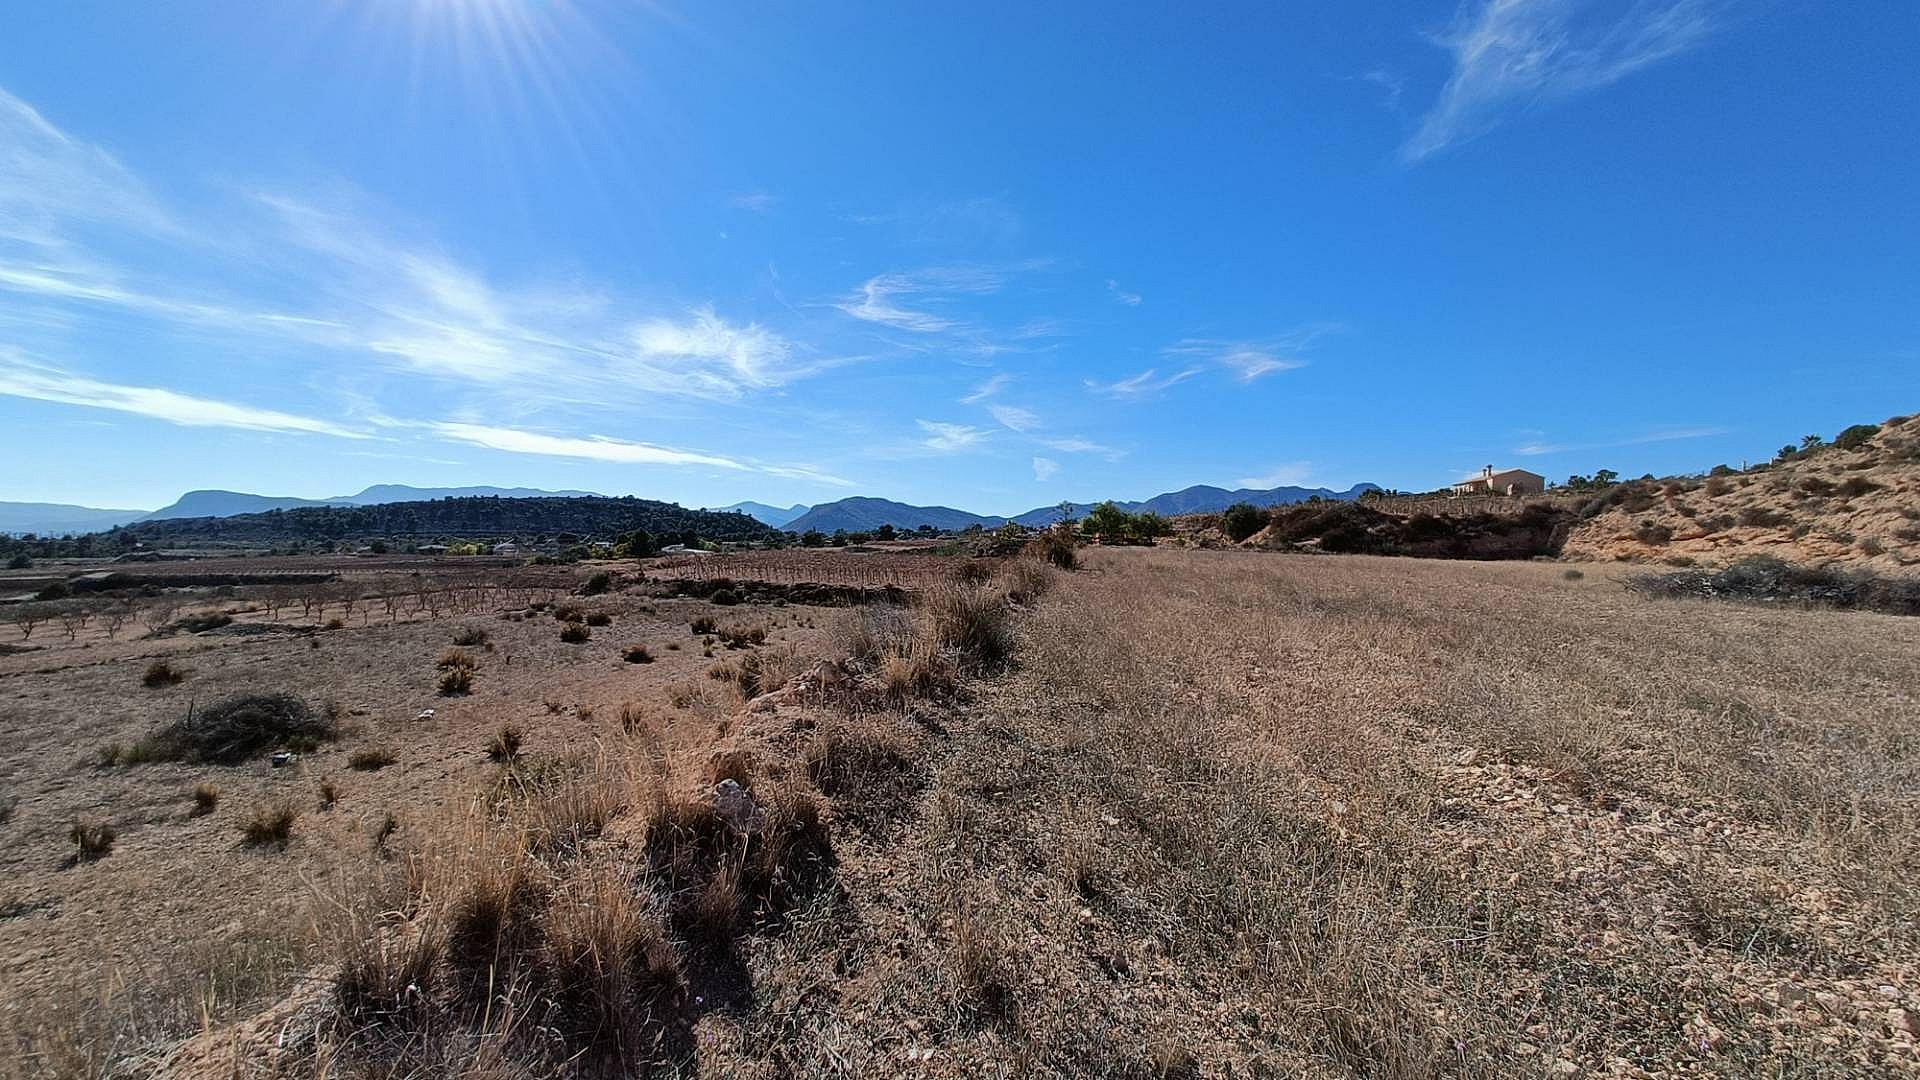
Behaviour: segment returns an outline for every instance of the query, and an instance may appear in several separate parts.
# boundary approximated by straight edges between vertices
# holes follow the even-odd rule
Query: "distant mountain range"
[[[1079,503],[1041,507],[1010,518],[975,514],[942,506],[917,506],[870,497],[854,497],[816,506],[780,527],[789,532],[870,531],[884,524],[908,531],[927,523],[940,530],[961,530],[973,525],[992,529],[1011,521],[1029,527],[1045,526],[1062,519],[1082,516],[1095,504]],[[1262,507],[1298,503],[1316,497],[1334,500],[1353,500],[1369,490],[1379,490],[1378,485],[1362,482],[1342,492],[1324,488],[1285,487],[1231,490],[1201,484],[1141,501],[1115,501],[1118,506],[1130,512],[1151,511],[1165,516],[1219,512],[1240,501]]]
[[[0,533],[54,536],[99,531],[139,521],[228,516],[319,506],[365,506],[460,497],[532,498],[537,497],[594,497],[598,493],[484,486],[441,488],[421,488],[405,485],[387,484],[370,486],[357,494],[324,499],[267,496],[219,490],[188,491],[172,504],[156,511],[99,509],[58,504],[0,502]]]
[[[219,490],[190,490],[171,505],[155,511],[97,509],[57,504],[0,502],[0,533],[57,536],[104,530],[137,522],[232,516],[316,507],[356,507],[457,498],[606,498],[597,493],[483,486],[431,489],[384,483],[351,495],[322,500],[267,496]],[[1011,518],[978,514],[943,506],[918,506],[872,497],[851,497],[827,504],[783,508],[747,500],[714,510],[741,513],[771,527],[793,532],[870,531],[884,525],[910,531],[924,524],[945,531],[958,531],[974,525],[994,529],[1010,520],[1033,528],[1061,520],[1061,505],[1036,508]],[[1341,492],[1323,488],[1284,487],[1235,490],[1199,485],[1140,501],[1115,501],[1129,512],[1151,511],[1167,516],[1220,511],[1240,501],[1259,506],[1292,504],[1316,497],[1349,501],[1378,485],[1363,483]],[[1094,504],[1074,503],[1066,506],[1067,517],[1082,516]]]
[[[803,504],[797,504],[789,508],[782,508],[752,501],[743,501],[723,507],[711,507],[707,509],[719,512],[737,512],[745,514],[763,523],[776,528],[783,528],[789,523],[807,512],[810,508]]]
[[[43,536],[71,535],[99,531],[140,519],[148,513],[143,510],[101,509],[62,504],[21,502],[0,502],[0,535],[18,535],[30,533]]]

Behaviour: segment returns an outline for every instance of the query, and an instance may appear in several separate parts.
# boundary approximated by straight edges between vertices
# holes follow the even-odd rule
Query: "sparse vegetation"
[[[495,734],[486,749],[488,759],[500,764],[511,764],[519,758],[524,737],[518,727],[511,725],[503,725]]]
[[[597,612],[586,615],[584,622],[588,627],[604,627],[612,625],[613,620],[611,614],[603,612]]]
[[[99,821],[83,821],[74,823],[68,834],[76,850],[75,855],[76,861],[89,861],[101,858],[110,853],[117,837],[116,831],[111,824]]]
[[[232,765],[277,746],[304,752],[336,736],[335,722],[329,712],[315,713],[304,701],[287,693],[248,693],[230,696],[198,710],[190,708],[184,717],[148,736],[119,756],[119,764],[172,760],[196,761]]]
[[[455,646],[468,647],[480,647],[489,644],[489,633],[482,627],[464,626],[457,631],[452,640]]]
[[[184,679],[185,673],[164,659],[152,661],[146,668],[142,677],[142,685],[151,688],[155,688],[176,685]]]
[[[1241,502],[1229,507],[1222,515],[1222,528],[1229,539],[1237,543],[1245,541],[1266,526],[1269,516],[1261,510],[1247,503]]]
[[[349,755],[348,762],[350,768],[359,771],[376,771],[396,763],[398,758],[391,748],[381,745],[359,747]]]
[[[583,623],[569,623],[562,628],[558,639],[565,644],[582,644],[588,642],[591,638],[591,631]]]
[[[1716,598],[1848,609],[1856,608],[1903,615],[1920,615],[1920,578],[1888,578],[1861,571],[1806,567],[1767,557],[1750,557],[1718,571],[1701,570],[1662,575],[1640,575],[1629,580],[1631,589],[1652,596]]]
[[[198,817],[214,813],[221,798],[221,789],[212,781],[203,781],[196,785],[191,794],[192,806],[190,816]]]
[[[622,656],[626,662],[636,664],[648,664],[654,662],[655,657],[646,644],[635,644],[628,647],[623,651]]]
[[[249,847],[269,847],[284,849],[290,841],[293,827],[300,815],[299,811],[289,800],[278,800],[255,808],[254,812],[241,826],[242,842]]]

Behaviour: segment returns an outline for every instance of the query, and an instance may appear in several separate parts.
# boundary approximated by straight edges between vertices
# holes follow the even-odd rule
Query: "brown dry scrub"
[[[1179,958],[1171,977],[1196,995],[1234,971],[1218,1013],[1255,1015],[1281,1069],[1396,1076],[1636,1069],[1878,1073],[1912,1061],[1920,871],[1920,785],[1903,688],[1920,679],[1920,631],[1881,616],[1748,611],[1647,601],[1608,581],[1568,584],[1549,566],[1498,567],[1128,551],[1098,553],[1066,604],[1042,609],[1029,626],[1020,687],[1002,696],[1041,763],[1024,771],[1035,803],[1114,808],[1096,825],[1023,823],[1024,828],[1098,836],[1093,909],[1133,960],[1143,939]],[[1248,1037],[1204,1012],[1142,1019],[1171,1026],[1207,1061],[1250,1060]],[[1068,843],[1063,877],[1086,877],[1086,848]]]

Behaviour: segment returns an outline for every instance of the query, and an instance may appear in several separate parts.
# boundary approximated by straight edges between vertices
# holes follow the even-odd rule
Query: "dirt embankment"
[[[1770,556],[1801,565],[1838,567],[1882,573],[1915,574],[1920,566],[1920,423],[1896,417],[1856,446],[1825,446],[1788,460],[1729,475],[1632,482],[1613,489],[1583,512],[1583,521],[1569,534],[1562,555],[1574,560],[1648,562],[1719,567],[1753,556]]]

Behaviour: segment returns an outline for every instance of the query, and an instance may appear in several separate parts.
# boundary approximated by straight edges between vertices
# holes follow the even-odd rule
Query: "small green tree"
[[[1111,501],[1106,501],[1090,509],[1080,522],[1082,531],[1106,541],[1122,540],[1127,534],[1131,516]]]
[[[814,548],[824,547],[827,542],[827,537],[817,529],[808,529],[801,535],[800,542],[803,547]]]
[[[1243,541],[1266,526],[1266,514],[1257,508],[1246,502],[1232,504],[1223,514],[1222,521],[1223,528],[1228,537],[1236,543]]]
[[[889,523],[883,523],[874,531],[873,538],[881,542],[894,541],[897,537],[897,532],[894,526]]]
[[[1837,435],[1833,443],[1835,447],[1846,450],[1854,450],[1863,446],[1880,432],[1880,424],[1857,424],[1846,428]]]

